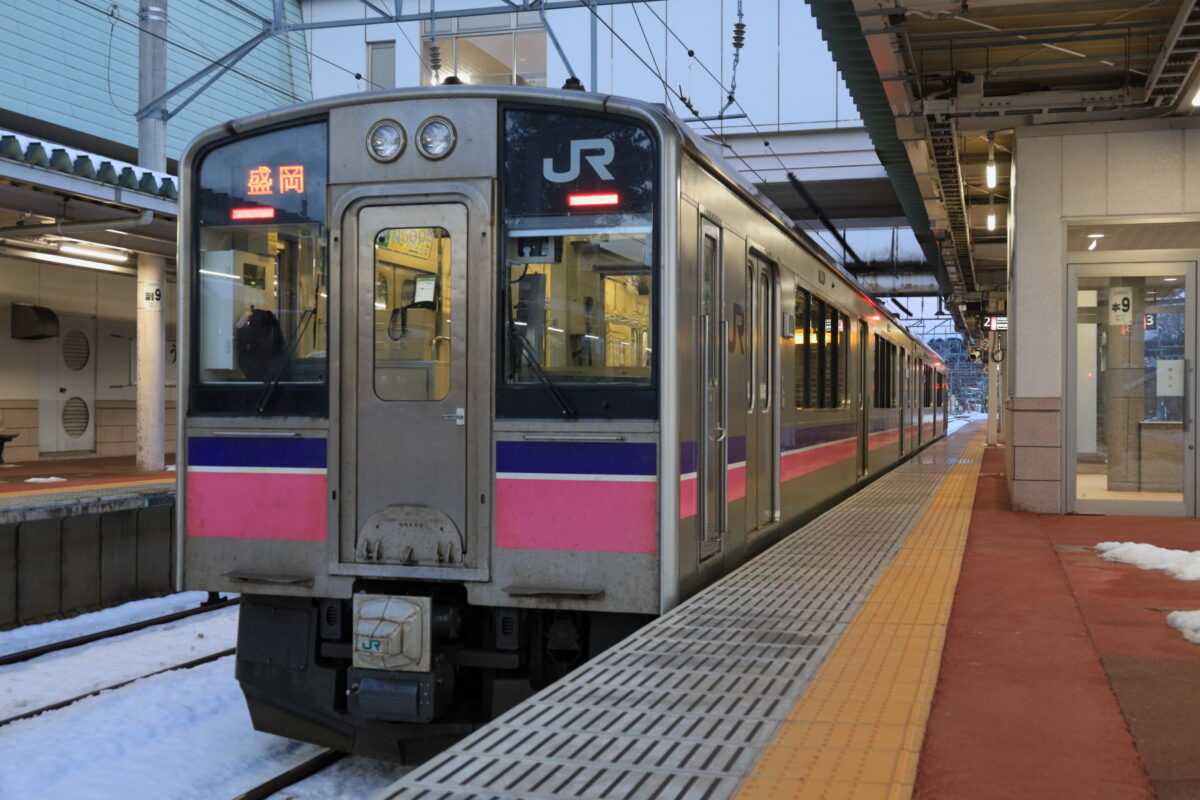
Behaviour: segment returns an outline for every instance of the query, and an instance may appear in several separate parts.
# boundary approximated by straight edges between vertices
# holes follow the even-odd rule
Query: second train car
[[[236,672],[257,728],[372,756],[409,760],[545,685],[770,545],[818,510],[945,433],[945,373],[939,359],[779,216],[686,125],[659,106],[623,98],[560,90],[456,86],[370,93],[315,102],[235,121],[200,135],[184,156],[180,254],[181,322],[188,337],[181,368],[178,526],[181,588],[242,593]]]

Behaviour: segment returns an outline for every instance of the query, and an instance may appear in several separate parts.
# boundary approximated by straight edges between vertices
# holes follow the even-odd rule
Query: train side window
[[[809,316],[811,297],[810,292],[797,287],[795,294],[795,303],[794,307],[795,317],[793,337],[795,404],[797,409],[807,408],[811,406],[809,387],[811,366],[810,349],[812,338],[810,334]]]
[[[824,378],[823,395],[825,399],[825,407],[832,408],[838,408],[841,404],[841,399],[838,393],[839,377],[842,366],[840,358],[840,333],[838,325],[839,313],[833,306],[826,306],[828,312],[825,322],[826,334],[824,338],[824,346],[827,353],[827,369]]]
[[[848,384],[848,374],[850,361],[849,336],[849,316],[843,313],[838,313],[838,338],[839,360],[840,367],[837,380],[838,402],[839,407],[848,407],[850,403]]]
[[[897,352],[897,346],[877,334],[874,338],[874,372],[875,376],[874,395],[874,407],[878,409],[894,408],[896,404],[896,372],[898,363]]]

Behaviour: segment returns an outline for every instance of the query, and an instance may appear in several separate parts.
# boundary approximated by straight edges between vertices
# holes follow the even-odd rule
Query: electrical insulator
[[[734,26],[733,47],[738,50],[744,46],[746,24],[742,22],[737,22]]]
[[[441,68],[441,60],[440,47],[435,44],[430,44],[429,51],[430,70],[434,73],[439,73]]]

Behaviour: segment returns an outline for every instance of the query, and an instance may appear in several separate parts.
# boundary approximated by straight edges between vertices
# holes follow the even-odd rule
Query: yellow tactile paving
[[[739,790],[737,800],[788,800],[792,798],[844,800],[908,800],[912,795],[920,749],[934,689],[968,527],[983,448],[983,434],[975,435],[878,583]]]

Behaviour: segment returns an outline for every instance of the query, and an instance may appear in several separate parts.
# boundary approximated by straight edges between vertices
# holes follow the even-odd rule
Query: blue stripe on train
[[[746,458],[746,436],[733,436],[728,439],[727,459],[727,463],[731,464],[744,462]]]
[[[549,442],[501,441],[496,443],[496,470],[501,473],[593,474],[602,475],[655,475],[657,471],[655,443],[601,442]]]
[[[693,441],[681,442],[680,449],[680,474],[685,475],[696,472],[698,468],[697,463],[697,443]]]
[[[292,438],[286,439],[248,436],[236,438],[188,436],[188,466],[201,467],[323,468],[327,467],[327,440],[323,438]]]

